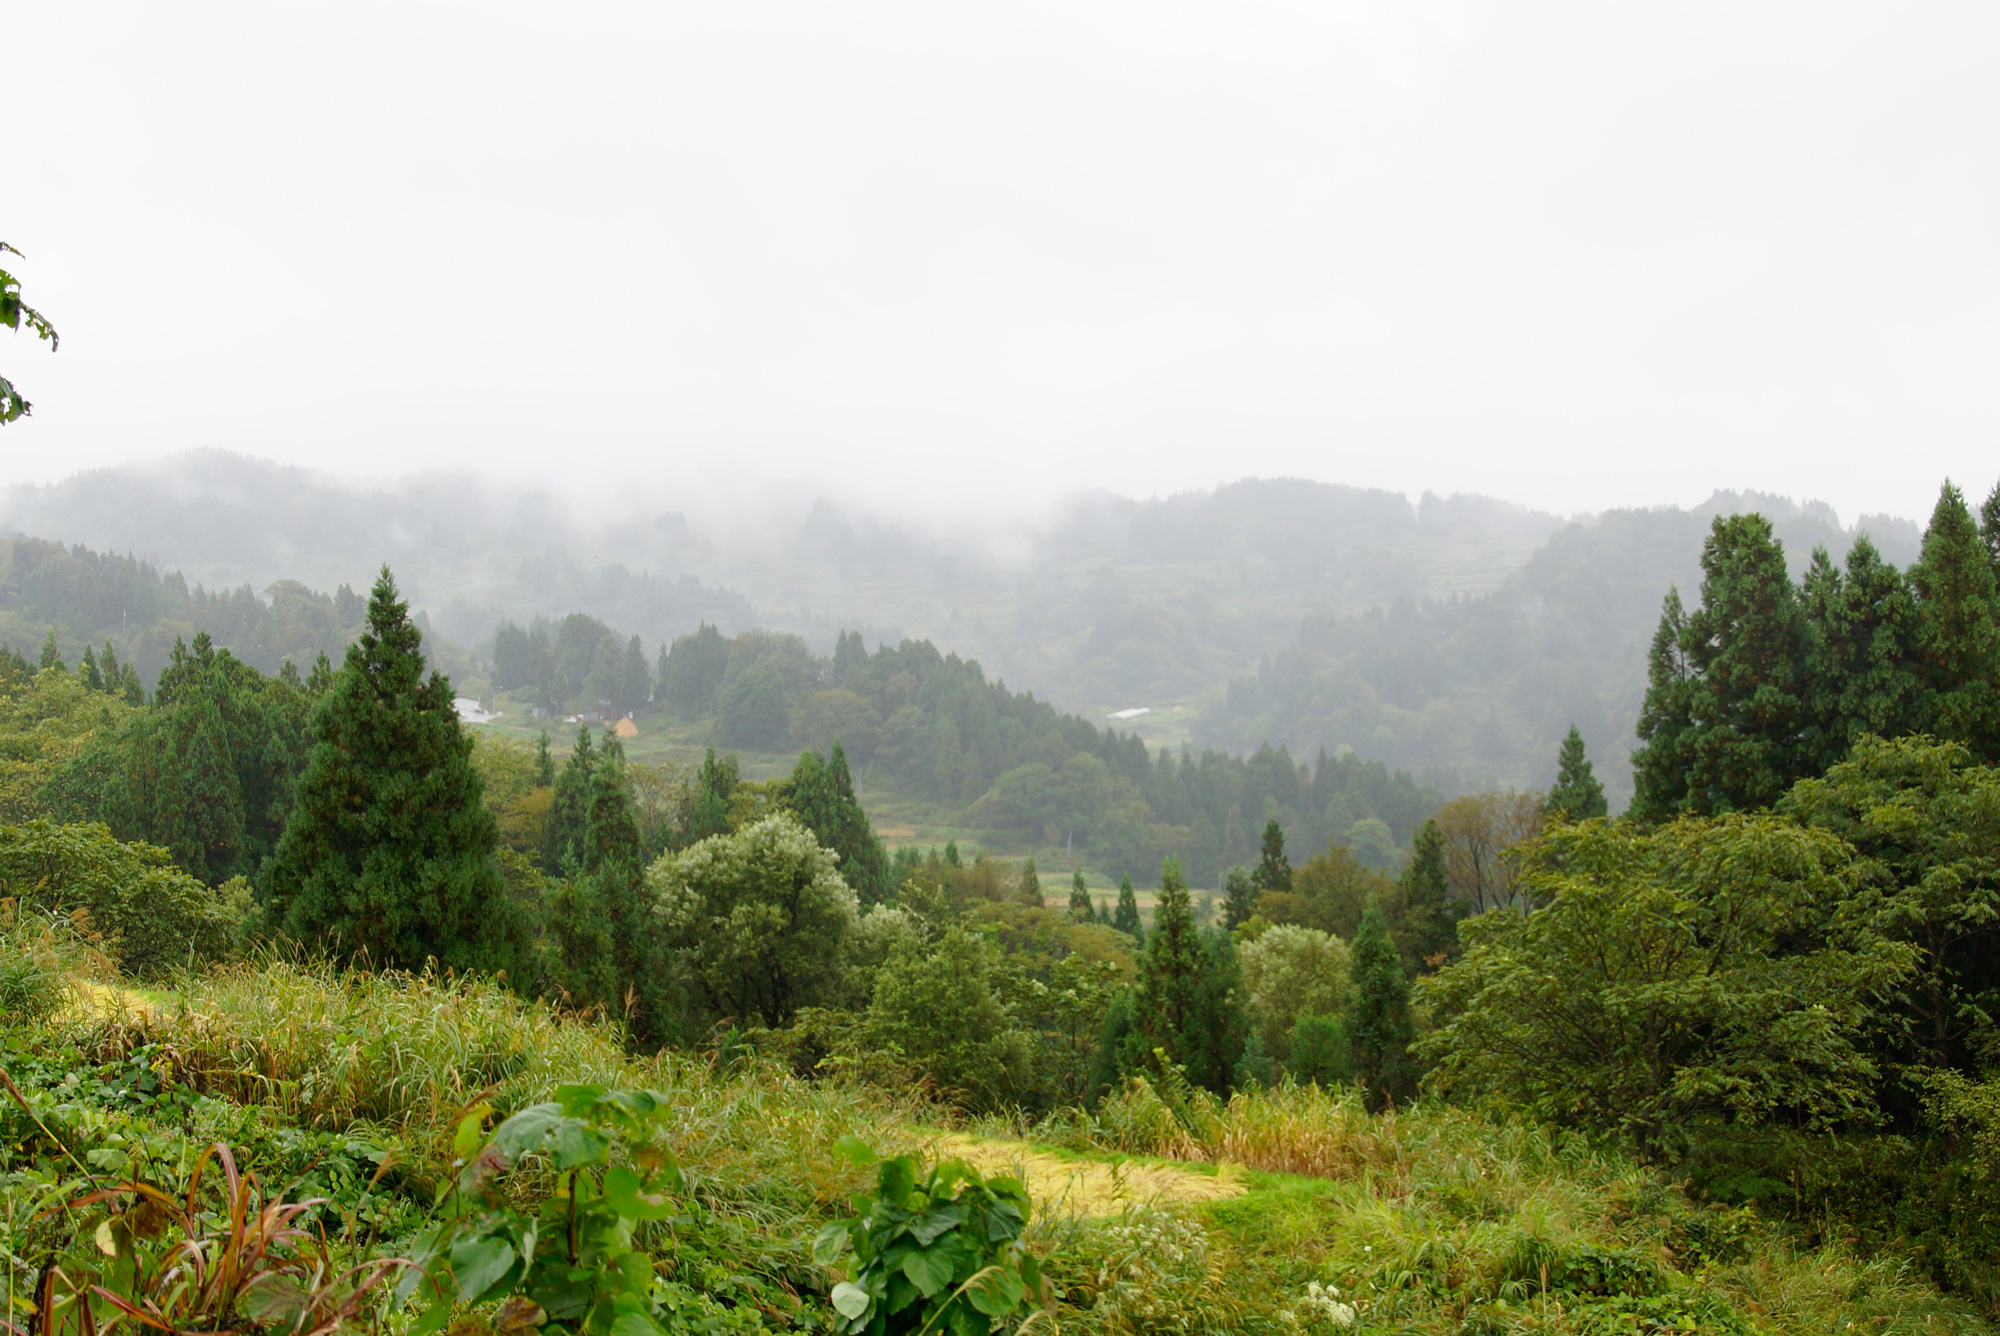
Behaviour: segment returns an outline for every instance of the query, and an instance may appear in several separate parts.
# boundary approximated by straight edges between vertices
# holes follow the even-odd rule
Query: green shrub
[[[91,924],[105,935],[105,944],[128,972],[144,977],[161,975],[191,961],[223,958],[229,950],[229,917],[216,893],[172,865],[168,851],[148,844],[120,842],[102,823],[63,825],[34,819],[19,826],[0,827],[0,890],[44,911],[67,914],[79,907],[88,911]]]
[[[831,1298],[846,1334],[884,1336],[933,1331],[959,1336],[984,1336],[994,1328],[1011,1329],[1035,1301],[1050,1306],[1053,1296],[1042,1278],[1039,1261],[1020,1241],[1031,1206],[1024,1185],[1009,1176],[986,1178],[961,1160],[946,1158],[920,1179],[914,1161],[906,1155],[878,1160],[874,1152],[853,1137],[845,1137],[836,1149],[856,1165],[877,1164],[876,1195],[855,1198],[856,1216],[826,1226],[814,1244],[814,1259],[829,1267],[851,1252],[853,1273],[834,1287]]]

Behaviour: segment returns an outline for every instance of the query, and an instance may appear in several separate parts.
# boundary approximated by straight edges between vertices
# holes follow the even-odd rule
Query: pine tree
[[[856,794],[843,746],[836,741],[826,762],[810,749],[802,754],[788,783],[786,802],[824,847],[838,853],[840,874],[864,904],[880,903],[889,889],[889,860],[879,838],[875,835]]]
[[[1994,679],[2000,671],[2000,626],[1996,626],[1995,579],[1992,563],[1958,488],[1946,482],[1923,539],[1920,560],[1911,568],[1910,581],[1917,597],[1920,700],[1927,731],[1967,745],[1988,763],[2000,758],[2000,691]]]
[[[2000,585],[2000,482],[1996,484],[1981,507],[1980,526],[1981,538],[1993,572],[1996,585]]]
[[[1225,876],[1224,927],[1231,932],[1252,917],[1258,890],[1249,872],[1241,866],[1232,866]]]
[[[105,686],[104,679],[97,662],[92,647],[86,643],[78,671],[78,677],[87,690],[94,692],[102,692]]]
[[[534,766],[534,785],[538,787],[553,787],[556,780],[556,774],[549,731],[545,728],[539,733]]]
[[[184,701],[175,713],[182,716],[168,725],[178,734],[170,748],[166,766],[172,777],[173,811],[159,813],[160,839],[173,853],[177,864],[209,885],[217,885],[237,870],[241,857],[245,823],[242,789],[229,750],[223,718],[212,696],[201,692],[194,700]]]
[[[1892,738],[1920,731],[1916,654],[1917,612],[1907,580],[1882,559],[1867,535],[1858,536],[1849,551],[1843,575],[1818,551],[1801,590],[1808,624],[1806,664],[1809,770],[1818,774],[1845,759],[1854,742],[1865,733]]]
[[[1135,942],[1143,942],[1144,934],[1134,889],[1129,874],[1122,877],[1117,905],[1111,920],[1112,927],[1134,938]]]
[[[1355,1046],[1356,1065],[1370,1106],[1378,1109],[1413,1093],[1415,1082],[1407,1048],[1415,1034],[1409,1010],[1409,985],[1380,904],[1373,899],[1365,909],[1352,946],[1352,996],[1346,1031]]]
[[[649,702],[651,691],[651,676],[643,651],[641,640],[636,634],[629,639],[624,658],[621,703],[625,712],[629,714],[642,710]]]
[[[1703,605],[1689,620],[1684,644],[1702,688],[1690,696],[1688,809],[1701,814],[1766,808],[1810,768],[1801,743],[1806,718],[1803,698],[1805,639],[1803,619],[1781,548],[1763,515],[1746,514],[1716,518],[1702,555]]]
[[[960,852],[955,839],[948,839],[944,852],[944,861],[954,868],[962,866]]]
[[[588,808],[580,854],[583,879],[611,937],[611,958],[618,992],[606,1000],[615,1014],[623,1014],[635,1038],[656,1044],[673,1030],[658,922],[645,886],[643,851],[625,774],[622,746],[614,736],[607,736],[589,775]]]
[[[39,667],[41,671],[55,670],[59,672],[68,672],[67,667],[62,658],[56,637],[55,630],[51,627],[40,654]]]
[[[313,667],[306,680],[306,691],[315,698],[323,696],[332,687],[335,675],[334,670],[326,653],[322,650],[316,657]]]
[[[712,745],[707,750],[703,764],[697,776],[694,799],[691,805],[687,842],[691,844],[700,840],[730,832],[729,803],[740,781],[737,759],[733,754],[719,759]]]
[[[1201,954],[1201,968],[1185,1056],[1180,1059],[1186,1067],[1189,1080],[1217,1094],[1227,1094],[1242,1062],[1251,1029],[1245,1007],[1246,993],[1233,939],[1226,932],[1198,931]]]
[[[1252,883],[1259,892],[1289,892],[1292,888],[1293,871],[1286,855],[1284,833],[1278,820],[1274,817],[1267,821],[1262,835],[1260,862],[1251,875]]]
[[[1689,797],[1687,784],[1692,697],[1698,685],[1684,645],[1688,622],[1677,588],[1670,587],[1649,652],[1648,683],[1636,731],[1643,744],[1631,753],[1635,791],[1629,812],[1643,821],[1667,821],[1685,809]]]
[[[515,962],[520,929],[493,862],[498,831],[481,798],[482,781],[471,760],[472,745],[459,724],[448,679],[434,671],[425,680],[418,633],[385,565],[372,591],[365,628],[349,648],[333,687],[313,708],[309,725],[313,742],[290,819],[265,875],[266,913],[288,937],[325,943],[338,953],[384,967],[421,968],[429,958],[458,969],[501,969]]]
[[[543,871],[550,876],[564,875],[570,861],[582,859],[592,787],[591,783],[597,760],[595,747],[588,727],[580,727],[573,750],[556,779],[550,807],[545,823],[542,856]]]
[[[1401,903],[1399,943],[1410,974],[1436,968],[1457,953],[1457,925],[1468,906],[1450,897],[1443,833],[1436,819],[1427,819],[1412,838],[1412,854],[1398,878]]]
[[[1086,923],[1094,921],[1094,909],[1081,868],[1073,870],[1069,902],[1070,915],[1074,921]]]
[[[1191,1062],[1197,1055],[1202,1007],[1201,993],[1206,964],[1188,893],[1177,859],[1169,857],[1163,868],[1154,924],[1142,953],[1133,994],[1132,1023],[1141,1058],[1163,1049],[1169,1061],[1189,1067],[1189,1078],[1200,1084]]]
[[[1024,861],[1019,873],[1017,887],[1017,897],[1023,905],[1036,908],[1046,907],[1034,859],[1030,857]]]
[[[1543,808],[1553,818],[1573,821],[1608,815],[1608,806],[1603,786],[1595,779],[1592,764],[1586,756],[1585,744],[1578,728],[1573,724],[1561,746],[1557,781]]]

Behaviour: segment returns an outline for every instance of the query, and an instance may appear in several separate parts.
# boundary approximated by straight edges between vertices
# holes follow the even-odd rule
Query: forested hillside
[[[1431,777],[1444,788],[1467,791],[1500,786],[1544,787],[1551,782],[1558,743],[1574,724],[1603,763],[1614,811],[1631,797],[1627,765],[1645,685],[1645,651],[1668,588],[1697,589],[1702,542],[1714,517],[1752,510],[1770,516],[1796,579],[1821,547],[1838,563],[1865,533],[1887,560],[1903,565],[1917,557],[1918,533],[1914,523],[1876,515],[1847,530],[1823,507],[1802,509],[1780,498],[1719,494],[1697,510],[1618,511],[1561,529],[1491,594],[1437,599],[1401,598],[1352,616],[1309,618],[1292,645],[1267,657],[1254,674],[1231,681],[1222,699],[1200,717],[1195,736],[1208,745],[1232,750],[1279,741],[1297,750],[1344,749]]]

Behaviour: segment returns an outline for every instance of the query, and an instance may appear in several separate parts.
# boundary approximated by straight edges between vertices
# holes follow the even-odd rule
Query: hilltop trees
[[[1845,757],[1861,737],[1925,733],[1962,743],[1985,762],[2000,759],[2000,605],[1993,554],[2000,546],[2000,488],[1977,522],[1958,488],[1946,483],[1924,535],[1920,559],[1902,576],[1864,538],[1855,541],[1842,571],[1818,550],[1797,590],[1787,580],[1783,553],[1761,516],[1717,518],[1703,551],[1703,602],[1691,615],[1670,592],[1655,636],[1634,764],[1633,815],[1645,820],[1769,807],[1797,780],[1822,773]]]
[[[270,921],[290,938],[325,942],[337,952],[379,965],[421,969],[430,958],[453,968],[499,969],[514,963],[518,928],[491,858],[498,840],[494,819],[481,803],[481,785],[444,676],[434,672],[425,680],[418,634],[385,566],[370,595],[366,625],[326,695],[313,707],[309,727],[312,743],[291,816],[264,877],[263,894]]]

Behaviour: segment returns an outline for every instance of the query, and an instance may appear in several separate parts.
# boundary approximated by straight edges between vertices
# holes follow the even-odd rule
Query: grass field
[[[1061,1289],[1060,1329],[1080,1333],[1200,1332],[1547,1333],[1986,1333],[1983,1317],[1927,1287],[1904,1258],[1799,1248],[1752,1212],[1690,1202],[1669,1180],[1615,1152],[1522,1123],[1439,1106],[1373,1116],[1349,1093],[1285,1087],[1220,1101],[1135,1084],[1094,1111],[964,1120],[915,1089],[881,1090],[853,1080],[804,1081],[752,1059],[724,1063],[704,1054],[629,1055],[604,1025],[558,1015],[472,980],[343,974],[318,966],[266,961],[187,978],[145,1011],[69,1012],[3,1035],[39,1115],[90,1156],[98,1145],[155,1143],[171,1179],[174,1137],[230,1136],[244,1159],[280,1180],[302,1156],[360,1153],[394,1164],[370,1209],[382,1249],[421,1223],[436,1186],[453,1174],[453,1128],[474,1100],[518,1109],[568,1080],[656,1088],[672,1103],[670,1138],[687,1174],[688,1210],[646,1237],[660,1269],[716,1298],[736,1330],[827,1330],[830,1275],[810,1262],[807,1242],[866,1180],[831,1149],[848,1132],[887,1152],[967,1156],[985,1169],[1023,1168],[1037,1203],[1028,1237]],[[76,1112],[92,1087],[69,1078],[97,1068],[108,1082],[138,1069],[156,1074],[161,1123],[126,1096]],[[0,1150],[17,1182],[22,1150]]]

